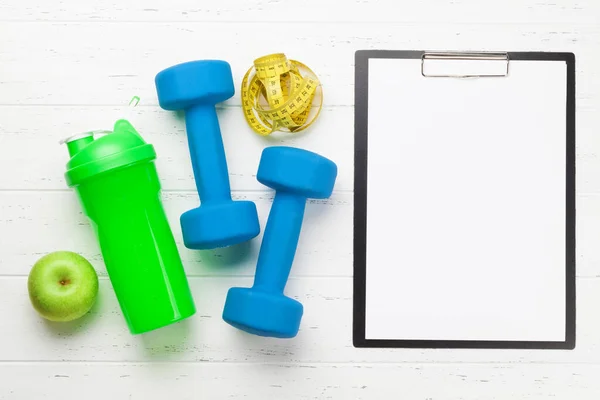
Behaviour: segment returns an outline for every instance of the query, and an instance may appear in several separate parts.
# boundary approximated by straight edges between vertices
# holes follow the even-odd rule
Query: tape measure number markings
[[[279,53],[259,58],[254,62],[254,66],[249,69],[242,80],[242,107],[246,121],[255,132],[265,137],[276,131],[287,131],[295,133],[307,129],[316,119],[320,113],[322,106],[323,96],[320,82],[312,70],[303,63],[293,60],[288,60],[284,54]],[[317,91],[320,91],[318,108],[314,117],[308,120]],[[307,77],[302,75],[302,70],[308,71]],[[254,69],[256,73],[250,78]],[[269,108],[265,108],[265,100]]]

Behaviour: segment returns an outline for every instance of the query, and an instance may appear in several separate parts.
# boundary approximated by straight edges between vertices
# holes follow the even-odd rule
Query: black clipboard
[[[423,51],[361,50],[355,53],[355,151],[354,200],[354,242],[353,321],[353,345],[358,348],[477,348],[500,349],[575,349],[576,333],[576,273],[575,250],[576,246],[575,229],[576,198],[575,175],[575,57],[573,53],[559,52],[511,52],[489,53],[435,53]],[[566,63],[566,125],[564,129],[565,157],[565,216],[564,269],[565,273],[564,320],[564,340],[541,341],[521,340],[462,340],[391,338],[372,338],[366,336],[367,225],[369,220],[367,185],[369,158],[369,66],[370,60],[383,59],[402,59],[419,60],[421,64],[421,76],[426,77],[425,64],[430,57],[434,59],[455,58],[488,57],[506,57],[506,74],[510,74],[509,63],[513,61],[553,61]],[[512,122],[506,120],[506,125],[510,129]],[[436,75],[437,78],[450,76]]]

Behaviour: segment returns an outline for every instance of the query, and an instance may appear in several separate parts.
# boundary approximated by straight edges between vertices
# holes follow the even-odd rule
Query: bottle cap
[[[69,187],[75,186],[92,177],[137,163],[147,162],[156,158],[156,154],[152,145],[145,142],[139,134],[127,120],[121,119],[115,123],[113,131],[92,131],[73,135],[61,141],[62,144],[66,144],[71,158],[67,164],[67,170],[64,176]]]

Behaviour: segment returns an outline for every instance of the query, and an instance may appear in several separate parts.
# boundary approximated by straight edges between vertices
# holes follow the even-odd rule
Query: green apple
[[[28,287],[29,295],[32,305],[42,317],[52,321],[70,321],[81,317],[89,311],[95,302],[98,292],[98,277],[92,265],[83,257],[78,254],[68,251],[57,251],[44,256],[35,263],[28,277]]]

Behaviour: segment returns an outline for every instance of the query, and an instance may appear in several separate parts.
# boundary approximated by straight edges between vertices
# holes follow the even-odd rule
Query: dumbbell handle
[[[187,134],[193,170],[197,189],[202,203],[218,202],[231,199],[229,178],[224,148],[216,111],[214,105],[204,105],[200,104],[186,109],[185,116]]]
[[[293,262],[302,225],[306,201],[306,198],[292,193],[279,191],[275,196],[268,218],[258,258],[257,267],[255,275],[254,288],[273,293],[283,293]]]

